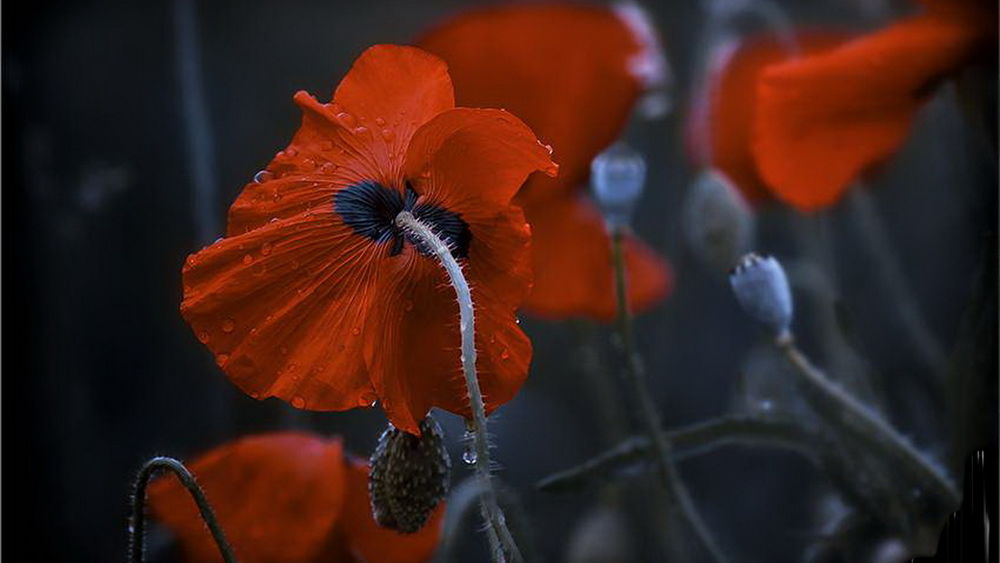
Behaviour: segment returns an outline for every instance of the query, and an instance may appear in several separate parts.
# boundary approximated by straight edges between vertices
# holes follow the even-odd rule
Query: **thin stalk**
[[[141,468],[133,484],[132,501],[132,512],[129,525],[129,563],[140,563],[144,561],[145,543],[145,512],[146,492],[149,481],[156,471],[165,470],[172,472],[189,492],[197,505],[203,520],[211,533],[225,563],[235,563],[236,559],[231,546],[228,542],[212,508],[200,487],[182,462],[174,458],[158,456],[150,459]]]
[[[472,434],[476,458],[474,464],[475,474],[481,485],[480,506],[483,517],[487,524],[486,530],[490,542],[493,561],[503,563],[508,555],[514,563],[522,562],[523,558],[507,525],[505,517],[498,503],[490,472],[490,458],[485,407],[476,372],[475,324],[473,303],[469,286],[460,266],[446,243],[426,225],[417,220],[411,213],[404,211],[396,215],[395,224],[430,248],[446,272],[455,291],[459,306],[461,341],[461,362],[469,395],[473,418],[468,425]]]
[[[913,344],[912,349],[934,375],[933,381],[937,390],[942,387],[948,364],[946,352],[930,329],[921,311],[890,242],[888,234],[871,198],[862,185],[856,185],[851,189],[848,197],[853,223],[857,228],[859,234],[866,242],[865,246],[876,266],[876,271],[887,291],[894,301],[905,332]]]
[[[777,339],[775,343],[796,370],[805,386],[805,395],[817,412],[831,423],[844,431],[860,443],[864,443],[893,459],[897,467],[925,489],[942,499],[946,504],[957,505],[961,499],[954,485],[942,470],[921,453],[904,437],[897,432],[888,422],[841,387],[828,379],[796,346],[791,335]]]
[[[617,227],[612,230],[612,246],[617,304],[617,323],[626,365],[626,374],[639,404],[642,421],[655,450],[660,480],[672,504],[678,507],[682,516],[689,524],[714,560],[721,562],[726,559],[699,514],[671,458],[670,445],[662,429],[659,415],[647,385],[644,367],[635,342],[632,317],[628,302],[623,244],[624,228]]]

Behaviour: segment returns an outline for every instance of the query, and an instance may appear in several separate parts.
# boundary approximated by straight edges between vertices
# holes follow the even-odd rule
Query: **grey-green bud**
[[[793,301],[786,275],[780,263],[772,256],[761,256],[755,253],[751,253],[744,256],[730,273],[730,284],[739,303],[750,316],[769,327],[779,337],[787,335],[793,313]]]

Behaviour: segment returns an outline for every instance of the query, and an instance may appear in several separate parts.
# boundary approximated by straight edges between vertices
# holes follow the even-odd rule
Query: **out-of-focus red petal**
[[[608,322],[615,318],[616,310],[613,270],[609,238],[600,213],[588,199],[577,197],[525,207],[525,211],[532,226],[534,286],[524,308],[537,316],[555,318],[584,315]],[[668,294],[672,286],[672,275],[668,264],[638,238],[627,236],[624,247],[628,280],[629,300],[634,312],[642,312]]]
[[[914,115],[936,83],[968,62],[981,46],[987,30],[997,23],[982,25],[967,17],[952,18],[926,15],[910,18],[876,33],[857,39],[829,52],[770,67],[760,76],[753,148],[761,175],[776,196],[803,211],[816,210],[836,202],[848,187],[859,175],[890,156],[904,140]]]
[[[406,173],[413,181],[417,191],[448,209],[461,213],[474,206],[497,208],[508,205],[511,199],[532,172],[540,170],[555,176],[557,168],[550,158],[549,150],[540,143],[530,129],[516,117],[504,110],[457,108],[439,114],[417,131],[410,145],[406,162]]]
[[[275,433],[246,438],[218,447],[188,465],[214,509],[221,525],[239,560],[245,562],[300,562],[313,560],[326,545],[346,502],[345,487],[348,477],[340,441],[323,439],[301,433]],[[177,535],[187,560],[194,562],[214,562],[220,560],[216,546],[187,490],[171,475],[164,475],[154,481],[148,489],[149,504],[154,515]]]
[[[382,327],[384,334],[370,340],[367,352],[374,383],[385,411],[395,426],[415,434],[419,433],[418,423],[432,405],[466,417],[471,415],[460,359],[459,311],[455,293],[444,271],[434,259],[420,254],[408,244],[402,254],[384,264],[380,279],[385,280],[382,297],[372,309],[374,324]],[[472,233],[468,260],[462,260],[465,275],[471,287],[475,311],[478,380],[489,412],[511,399],[518,391],[526,378],[532,350],[530,342],[517,325],[514,313],[530,286],[529,247],[530,231],[519,209],[513,207],[492,216],[463,215]]]
[[[378,261],[388,249],[354,233],[332,210],[332,202],[323,209],[317,209],[258,228],[242,235],[226,238],[189,257],[183,272],[185,298],[180,309],[199,339],[214,352],[218,364],[236,385],[255,398],[278,396],[296,407],[317,410],[342,410],[372,403],[375,397],[364,367],[361,353],[367,316],[374,293]]]
[[[418,128],[437,114],[454,107],[454,93],[446,64],[439,58],[421,49],[395,45],[376,45],[366,50],[356,61],[334,93],[334,102],[339,108],[340,121],[348,125],[358,137],[365,139],[370,154],[378,165],[381,175],[373,178],[386,185],[400,185],[402,164],[411,138]]]
[[[611,11],[603,7],[568,4],[520,5],[476,10],[459,16],[426,34],[417,44],[442,57],[448,63],[459,105],[477,107],[502,107],[523,119],[540,138],[554,147],[554,158],[562,166],[557,179],[535,176],[522,191],[520,199],[545,198],[578,189],[588,177],[591,159],[618,137],[641,90],[640,79],[630,71],[630,59],[643,51],[643,46],[626,24]]]
[[[724,172],[751,203],[768,199],[769,193],[759,176],[751,149],[751,132],[756,105],[756,86],[760,72],[767,66],[793,57],[785,43],[773,34],[763,34],[723,46],[717,50],[710,64],[703,89],[696,97],[687,125],[687,138],[695,160],[700,166],[712,166]],[[845,34],[818,31],[798,32],[795,37],[802,54],[812,54],[833,48],[847,39]]]
[[[430,561],[439,543],[447,503],[442,502],[436,507],[423,528],[412,534],[401,534],[393,530],[380,527],[373,519],[367,482],[369,470],[368,464],[357,460],[351,460],[346,467],[347,491],[342,523],[348,548],[356,561],[368,563],[423,563]]]

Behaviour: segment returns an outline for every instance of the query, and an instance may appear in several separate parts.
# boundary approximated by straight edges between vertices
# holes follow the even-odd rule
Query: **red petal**
[[[319,410],[341,410],[370,404],[375,398],[361,359],[362,341],[379,256],[387,249],[355,234],[329,208],[269,224],[245,234],[223,239],[189,258],[184,270],[185,297],[181,311],[197,335],[215,354],[219,364],[236,385],[255,398],[277,396],[300,408]]]
[[[439,543],[447,504],[443,502],[436,507],[423,528],[414,534],[401,534],[395,531],[380,527],[373,519],[368,490],[368,464],[352,460],[347,467],[347,495],[343,521],[349,549],[356,559],[368,563],[422,563],[430,561]]]
[[[982,39],[982,30],[971,24],[971,20],[921,16],[906,20],[881,31],[856,40],[830,52],[771,67],[761,74],[753,149],[762,176],[776,196],[804,211],[819,209],[837,201],[846,189],[859,175],[893,154],[906,137],[914,114],[921,106],[930,88],[946,75],[956,71],[974,54]]]
[[[525,306],[526,310],[543,317],[558,318],[583,315],[604,321],[614,320],[616,312],[614,277],[610,241],[599,212],[589,200],[579,197],[533,205],[525,209],[532,227],[532,246],[534,250],[534,286]],[[634,312],[642,312],[670,293],[672,282],[669,265],[638,238],[628,236],[624,242],[630,305]]]
[[[612,11],[595,5],[524,5],[482,9],[459,16],[423,37],[418,44],[447,60],[460,106],[502,107],[523,119],[542,140],[555,148],[554,157],[562,167],[557,181],[536,176],[522,192],[524,197],[548,197],[555,191],[574,191],[587,179],[591,159],[618,137],[641,90],[640,81],[629,69],[630,58],[642,53],[642,43]]]
[[[708,69],[704,91],[695,96],[695,106],[691,112],[687,127],[688,140],[697,163],[702,166],[713,166],[723,171],[751,203],[768,199],[769,194],[758,174],[751,150],[751,128],[756,107],[756,85],[759,74],[767,66],[791,58],[788,48],[781,40],[772,34],[764,34],[719,48]],[[803,32],[795,34],[802,53],[811,54],[832,48],[845,40],[846,35],[826,32]]]
[[[433,405],[465,417],[470,415],[468,395],[460,361],[459,311],[455,293],[444,271],[434,258],[420,254],[408,244],[400,256],[387,261],[380,278],[386,281],[379,307],[372,312],[384,332],[380,337],[373,337],[366,352],[375,385],[389,418],[397,427],[415,434],[419,432],[418,422]],[[471,287],[475,311],[478,378],[489,412],[514,397],[525,379],[531,355],[531,343],[516,324],[514,313],[530,285],[529,250],[529,230],[518,208],[510,208],[505,212],[486,218],[466,215],[472,235],[468,259],[463,261],[465,274]]]
[[[245,562],[311,561],[327,543],[345,503],[346,470],[340,440],[325,440],[305,434],[277,433],[246,438],[221,446],[187,465],[205,492],[238,559]],[[189,494],[172,475],[165,475],[153,481],[148,490],[149,503],[154,514],[178,536],[187,560],[197,562],[214,562],[220,560],[216,546]]]
[[[406,149],[415,131],[437,114],[454,107],[454,94],[447,66],[441,59],[418,48],[393,45],[376,45],[366,50],[356,61],[334,93],[334,101],[342,108],[343,119],[352,125],[356,134],[368,141],[371,152],[383,175],[373,178],[386,185],[401,185],[401,171]]]
[[[506,206],[531,172],[542,170],[551,175],[556,175],[557,168],[550,158],[548,150],[540,144],[530,129],[516,117],[503,110],[458,108],[440,114],[420,128],[414,136],[407,155],[406,175],[414,180],[417,191],[448,209],[462,213],[477,206],[490,207],[489,212],[495,213],[497,208]]]

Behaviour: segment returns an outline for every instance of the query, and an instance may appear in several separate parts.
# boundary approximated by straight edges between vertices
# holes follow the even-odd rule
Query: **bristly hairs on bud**
[[[727,271],[745,253],[753,246],[755,235],[755,214],[750,205],[728,178],[720,171],[708,167],[699,174],[689,189],[684,201],[682,217],[684,234],[691,251],[705,264],[720,271]]]
[[[638,201],[643,191],[646,175],[646,163],[643,155],[622,142],[617,142],[595,157],[591,164],[591,185],[593,195],[601,210],[610,232],[628,226]]]
[[[414,533],[421,529],[438,503],[446,497],[450,486],[451,461],[444,444],[443,430],[429,414],[419,425],[421,433],[419,437],[400,430],[390,423],[380,437],[370,460],[369,489],[373,517],[379,525],[405,533]]]
[[[791,339],[790,327],[793,315],[793,302],[786,274],[779,261],[772,256],[749,253],[742,258],[729,274],[730,283],[737,300],[746,313],[771,329],[779,340]]]

